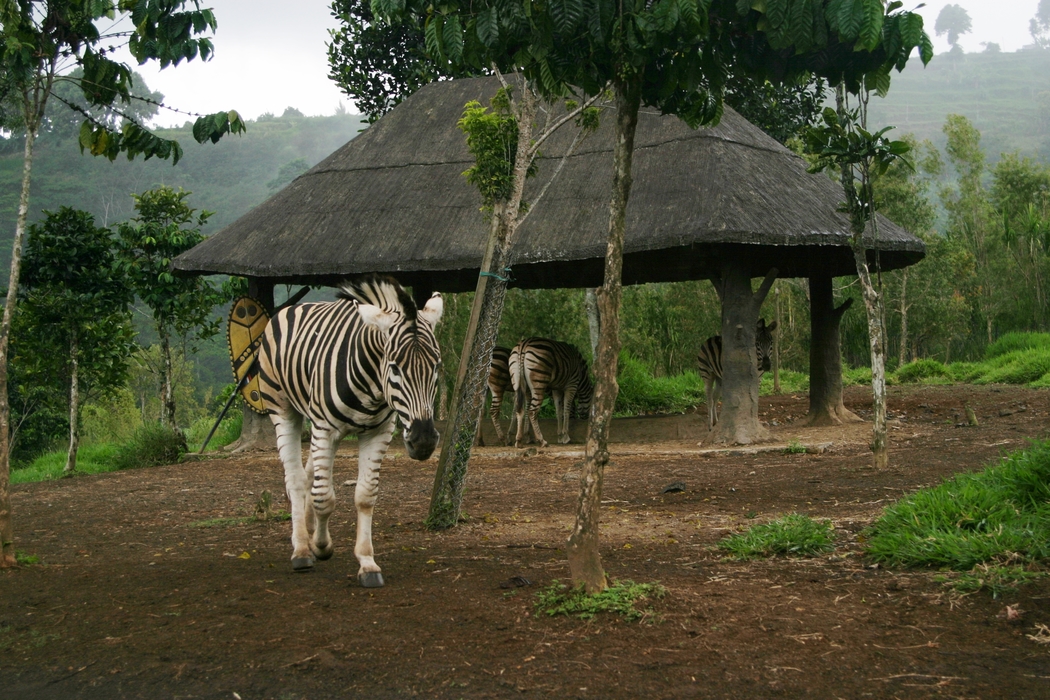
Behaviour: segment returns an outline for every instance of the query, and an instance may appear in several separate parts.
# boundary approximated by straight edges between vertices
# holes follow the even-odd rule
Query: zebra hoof
[[[358,579],[361,586],[367,588],[376,588],[384,586],[384,580],[381,572],[362,572],[358,574]]]
[[[316,560],[324,561],[330,559],[334,553],[334,547],[330,544],[324,548],[316,548],[311,545],[311,552]]]
[[[296,557],[292,559],[293,572],[302,573],[312,571],[314,565],[314,561],[313,557]]]

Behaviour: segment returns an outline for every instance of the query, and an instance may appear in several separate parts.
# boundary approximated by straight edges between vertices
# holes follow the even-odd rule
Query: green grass
[[[112,462],[115,469],[119,470],[142,467],[158,466],[177,463],[187,449],[185,437],[166,426],[156,423],[148,423],[138,428],[130,441],[120,445],[113,457]]]
[[[703,381],[697,373],[689,371],[683,374],[670,377],[655,377],[645,364],[625,352],[620,355],[617,379],[619,386],[615,410],[616,416],[629,416],[656,413],[681,413],[703,402],[704,398]]]
[[[784,451],[785,454],[802,454],[806,453],[806,447],[797,439],[791,439]]]
[[[987,347],[985,353],[986,359],[992,359],[1011,352],[1035,349],[1043,349],[1050,350],[1050,333],[1012,332],[1005,334]]]
[[[949,372],[945,365],[935,360],[929,359],[919,359],[899,367],[894,374],[897,383],[924,383],[930,380],[944,380],[949,378]]]
[[[1031,571],[1020,565],[979,564],[970,571],[962,573],[946,573],[935,578],[959,593],[967,594],[988,591],[995,599],[1007,593],[1015,592],[1019,586],[1046,576],[1046,572]]]
[[[50,480],[62,478],[63,471],[68,453],[64,450],[48,453],[39,457],[26,466],[14,468],[11,472],[11,483],[16,484]],[[114,471],[113,458],[118,449],[117,445],[110,443],[81,446],[78,452],[76,474],[94,474]]]
[[[237,440],[241,434],[243,416],[239,399],[229,410],[216,430],[208,444],[208,450],[216,450]],[[196,420],[186,432],[186,440],[190,452],[198,452],[204,440],[214,425],[217,416],[207,416]]]
[[[814,556],[834,549],[834,536],[830,521],[818,522],[804,515],[798,514],[790,514],[772,521],[753,526],[745,532],[728,536],[719,543],[718,547],[732,556],[741,559],[748,559],[778,555],[799,556]]]
[[[1050,557],[1050,440],[1004,457],[1001,462],[979,473],[959,475],[935,487],[918,491],[886,509],[881,517],[865,533],[867,554],[874,560],[892,566],[920,568],[935,567],[967,572],[980,564],[1018,557],[1032,562]]]
[[[619,615],[630,621],[644,619],[655,619],[655,614],[650,606],[640,610],[639,605],[664,597],[666,590],[659,584],[638,584],[628,580],[616,581],[608,589],[596,594],[587,594],[582,587],[572,587],[555,580],[548,587],[537,593],[536,611],[550,616],[565,615],[590,620],[600,613],[611,613]]]

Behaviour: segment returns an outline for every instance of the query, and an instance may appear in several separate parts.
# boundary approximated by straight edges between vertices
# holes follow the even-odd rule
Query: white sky
[[[151,89],[162,91],[168,104],[200,114],[235,108],[248,120],[267,112],[279,115],[290,105],[307,115],[328,115],[334,113],[341,101],[350,112],[356,109],[328,77],[327,51],[328,29],[338,26],[329,9],[328,0],[206,0],[201,5],[213,7],[218,21],[214,59],[205,63],[198,60],[161,71],[146,65],[137,68]],[[1003,51],[1013,52],[1032,41],[1027,29],[1040,0],[953,0],[968,11],[974,28],[959,41],[966,52],[983,51],[982,42],[997,42]],[[946,2],[936,0],[916,9],[924,18],[928,34],[933,38],[937,54],[949,50],[945,36],[937,37],[934,32],[936,17]],[[159,126],[179,125],[190,118],[182,114],[160,114],[154,123]],[[915,9],[916,3],[906,2],[905,9]]]

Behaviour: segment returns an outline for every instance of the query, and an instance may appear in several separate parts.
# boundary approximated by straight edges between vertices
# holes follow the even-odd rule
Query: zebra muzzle
[[[432,419],[421,420],[415,418],[403,437],[409,457],[420,461],[428,459],[434,451],[438,442],[439,434]]]

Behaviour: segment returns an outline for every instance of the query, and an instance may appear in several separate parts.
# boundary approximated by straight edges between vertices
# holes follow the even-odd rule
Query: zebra
[[[708,338],[702,345],[698,357],[700,374],[704,381],[708,407],[709,429],[712,429],[717,422],[717,405],[721,396],[722,380],[722,337],[719,335]],[[772,333],[777,327],[776,320],[767,326],[761,317],[756,325],[756,352],[759,375],[770,369],[773,340]]]
[[[435,293],[420,311],[405,290],[393,278],[371,275],[341,286],[336,301],[295,305],[278,311],[265,330],[259,354],[260,385],[263,402],[274,424],[292,513],[292,566],[294,571],[309,571],[317,560],[329,559],[334,551],[327,524],[335,505],[332,468],[338,442],[347,434],[358,434],[358,473],[354,497],[357,514],[355,554],[360,565],[358,580],[365,588],[384,585],[380,567],[375,563],[371,535],[372,514],[377,495],[380,466],[400,417],[408,456],[423,461],[432,455],[439,438],[432,417],[440,363],[440,348],[433,332],[443,313],[442,295]],[[304,469],[301,446],[301,432],[305,416],[312,424],[309,456]]]
[[[509,357],[512,349],[497,345],[493,350],[489,373],[487,380],[487,386],[491,399],[489,413],[497,435],[499,443],[504,444],[510,440],[510,430],[514,426],[513,418],[505,436],[500,424],[500,419],[503,397],[507,391],[514,391],[509,370]]]
[[[556,411],[558,430],[558,443],[565,444],[571,441],[568,432],[570,412],[576,399],[579,403],[577,415],[586,415],[591,405],[593,390],[586,361],[578,349],[569,344],[543,338],[533,337],[520,341],[510,353],[508,364],[515,395],[515,416],[518,423],[515,446],[520,447],[528,427],[524,419],[525,403],[528,399],[528,418],[534,433],[541,446],[548,446],[539,428],[538,413],[546,392],[550,390]]]

